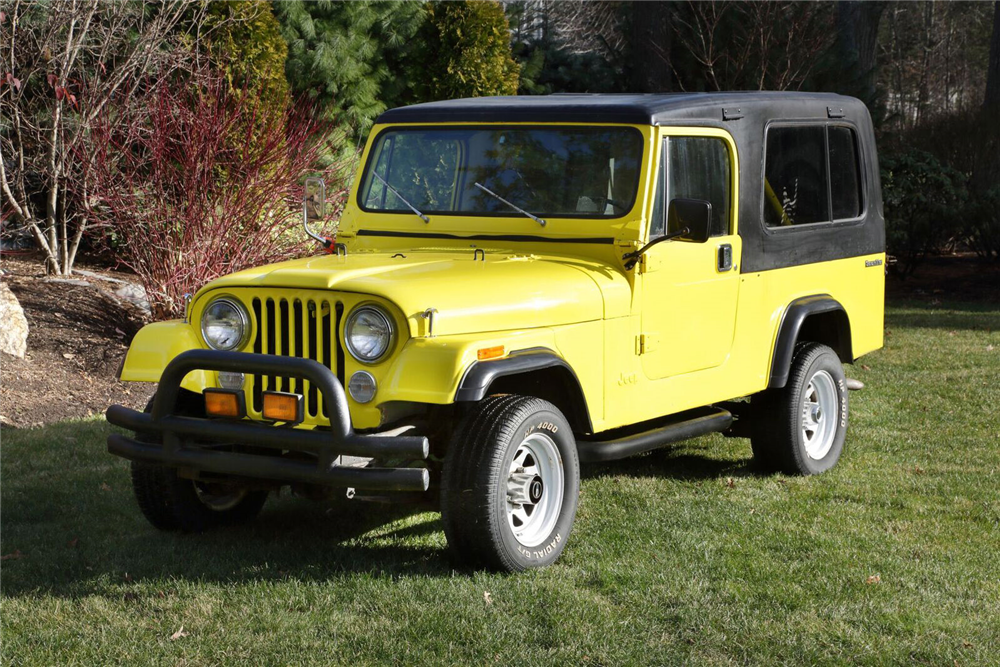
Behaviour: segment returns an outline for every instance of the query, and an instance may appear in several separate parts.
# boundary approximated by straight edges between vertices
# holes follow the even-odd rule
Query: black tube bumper
[[[112,424],[147,436],[163,444],[145,442],[118,434],[108,435],[108,452],[132,460],[193,469],[197,471],[287,482],[302,482],[377,491],[426,491],[429,487],[429,472],[423,468],[357,468],[336,466],[336,458],[341,455],[381,458],[427,459],[430,444],[425,436],[357,435],[352,429],[346,396],[342,386],[330,369],[313,360],[270,355],[206,350],[192,350],[179,355],[164,369],[150,414],[115,405],[106,410],[107,420]],[[228,371],[306,379],[322,393],[330,420],[330,430],[311,430],[280,427],[245,420],[235,421],[186,417],[173,414],[183,378],[193,370]],[[275,456],[235,453],[203,446],[211,443],[238,444],[277,450]],[[279,456],[285,451],[306,452],[315,456],[315,461],[293,460]]]

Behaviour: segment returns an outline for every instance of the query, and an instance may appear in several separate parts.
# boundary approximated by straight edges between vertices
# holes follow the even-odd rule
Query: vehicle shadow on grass
[[[108,458],[98,443],[80,449],[79,443],[63,439],[76,428],[95,430],[95,426],[69,424],[47,430],[43,441],[5,451],[3,495],[2,572],[0,591],[5,598],[42,595],[73,599],[94,596],[117,597],[183,587],[189,582],[223,585],[256,585],[284,581],[322,582],[348,578],[474,576],[476,571],[457,567],[449,557],[439,515],[422,506],[377,504],[339,499],[317,503],[286,495],[270,498],[259,517],[248,525],[195,534],[157,531],[142,516],[133,499],[127,464]],[[749,459],[712,436],[619,461],[582,467],[584,480],[620,476],[696,480],[754,475]],[[101,445],[107,427],[101,424],[92,435]]]
[[[4,597],[47,595],[70,598],[115,594],[138,587],[176,587],[178,581],[235,585],[284,580],[326,581],[354,575],[446,577],[452,574],[439,517],[420,507],[336,502],[315,503],[291,497],[271,498],[258,518],[250,524],[195,534],[159,531],[147,524],[129,494],[117,493],[98,502],[80,502],[81,509],[66,506],[58,520],[32,521],[31,512],[20,500],[34,496],[39,503],[42,496],[28,493],[4,499],[5,520],[2,552],[16,555],[3,563],[1,591]]]
[[[682,443],[676,446],[661,448],[648,453],[610,462],[584,465],[581,469],[582,479],[595,479],[609,477],[624,476],[640,478],[664,478],[678,480],[703,480],[733,477],[767,476],[754,466],[752,458],[724,459],[713,456],[718,451],[708,445],[704,445],[705,452],[692,451],[692,446],[688,443]]]

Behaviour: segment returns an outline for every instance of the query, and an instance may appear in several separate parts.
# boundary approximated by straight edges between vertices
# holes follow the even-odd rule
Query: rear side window
[[[859,217],[863,208],[859,156],[855,131],[848,126],[811,126],[772,127],[768,130],[765,155],[764,208],[764,221],[770,228],[851,219]]]
[[[861,186],[858,154],[853,130],[846,127],[830,127],[828,131],[832,210],[833,220],[850,219],[860,216],[862,211]]]

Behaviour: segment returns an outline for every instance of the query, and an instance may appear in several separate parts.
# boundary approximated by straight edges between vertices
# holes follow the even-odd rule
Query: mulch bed
[[[1000,262],[985,262],[969,252],[951,255],[930,257],[919,266],[913,275],[904,280],[890,274],[885,282],[888,300],[912,299],[923,300],[932,303],[936,300],[943,300],[1000,304]]]
[[[27,427],[104,412],[110,404],[117,403],[136,408],[143,408],[154,391],[154,384],[122,382],[117,379],[117,373],[133,336],[145,322],[141,312],[111,295],[115,284],[87,278],[91,287],[47,280],[40,262],[30,258],[13,258],[4,256],[0,265],[6,274],[2,278],[20,302],[29,324],[28,349],[24,360],[0,352],[0,410],[4,427]],[[80,266],[104,275],[123,276],[97,267]]]

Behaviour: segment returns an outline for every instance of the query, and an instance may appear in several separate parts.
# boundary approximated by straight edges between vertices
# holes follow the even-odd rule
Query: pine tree
[[[297,0],[290,2],[278,2],[274,5],[288,49],[286,74],[294,93],[306,92],[329,109],[345,132],[366,132],[375,117],[388,107],[399,103],[407,88],[404,72],[404,64],[414,36],[424,17],[423,3],[408,1],[306,2]]]

